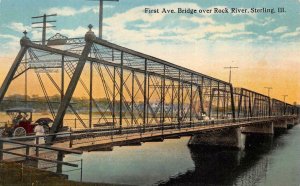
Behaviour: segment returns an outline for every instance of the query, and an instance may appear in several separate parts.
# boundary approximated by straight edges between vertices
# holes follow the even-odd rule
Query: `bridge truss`
[[[292,114],[300,111],[296,107],[253,91],[242,88],[233,88],[232,84],[191,70],[139,52],[117,45],[95,37],[91,29],[84,38],[68,38],[58,34],[47,40],[47,45],[43,45],[39,42],[32,42],[26,36],[21,39],[21,48],[0,90],[0,103],[6,101],[5,96],[12,82],[22,78],[27,78],[29,72],[33,72],[31,77],[36,79],[38,83],[35,88],[41,90],[47,104],[49,115],[55,120],[51,132],[57,132],[62,125],[67,122],[65,117],[66,113],[72,113],[84,128],[111,126],[115,128],[133,127],[137,126],[144,127],[151,125],[161,124],[165,125],[172,124],[192,123],[207,119],[227,119],[240,117],[251,117],[286,114]],[[54,102],[51,96],[59,93],[59,99]],[[87,99],[79,100],[77,95],[84,95]]]

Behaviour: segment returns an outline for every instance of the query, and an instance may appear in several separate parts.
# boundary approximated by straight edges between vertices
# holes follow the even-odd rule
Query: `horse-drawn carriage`
[[[14,136],[14,137],[30,135],[34,133],[34,128],[38,125],[43,125],[45,133],[49,132],[51,125],[53,121],[49,118],[40,118],[34,122],[32,122],[32,117],[33,109],[29,108],[13,108],[11,109],[6,110],[7,115],[9,115],[11,119],[11,122],[7,123],[4,127],[0,127],[0,137],[3,136]]]

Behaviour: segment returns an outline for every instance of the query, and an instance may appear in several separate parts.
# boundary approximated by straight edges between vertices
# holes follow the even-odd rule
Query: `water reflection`
[[[245,150],[236,151],[217,148],[191,147],[190,149],[187,145],[189,138],[185,137],[180,139],[167,140],[157,143],[145,143],[140,146],[134,147],[115,147],[113,151],[109,152],[88,152],[77,158],[83,158],[84,163],[83,172],[83,181],[99,183],[108,183],[138,185],[242,185],[295,185],[299,186],[300,178],[299,174],[300,170],[300,148],[299,144],[300,138],[300,126],[298,125],[291,130],[285,131],[283,135],[272,136],[252,135],[243,136],[245,146]],[[79,172],[68,173],[70,180],[79,180]],[[71,160],[71,156],[66,156],[65,161]]]
[[[195,165],[195,170],[186,172],[187,173],[171,178],[166,182],[160,183],[160,185],[188,184],[199,185],[255,185],[263,177],[264,177],[267,171],[268,157],[263,155],[272,149],[273,140],[273,136],[250,135],[246,135],[245,150],[241,151],[228,150],[219,148],[217,149],[206,147],[189,147],[191,157]]]

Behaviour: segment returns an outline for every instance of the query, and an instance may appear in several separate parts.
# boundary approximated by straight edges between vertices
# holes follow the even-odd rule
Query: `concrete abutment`
[[[243,148],[243,144],[241,138],[241,129],[239,128],[228,128],[230,129],[225,129],[214,131],[209,131],[205,133],[202,133],[194,135],[190,138],[188,145],[191,146],[195,146],[199,145],[202,146],[221,147],[233,149],[241,149]]]
[[[254,125],[254,124],[249,126],[241,127],[242,134],[243,133],[257,134],[268,135],[273,135],[274,133],[274,123],[272,122],[262,122],[264,123],[259,123]]]

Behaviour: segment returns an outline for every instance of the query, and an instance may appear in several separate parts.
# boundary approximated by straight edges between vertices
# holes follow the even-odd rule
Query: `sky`
[[[121,0],[117,2],[104,2],[104,25],[103,39],[171,62],[220,79],[228,81],[229,72],[223,67],[228,66],[238,66],[239,68],[233,70],[232,82],[235,87],[243,87],[267,94],[265,87],[272,87],[271,96],[281,100],[283,99],[282,95],[287,94],[286,100],[291,103],[295,101],[300,102],[300,57],[300,0],[209,0],[188,0],[184,1],[174,0]],[[48,30],[47,39],[58,32],[69,37],[82,37],[88,31],[87,24],[95,25],[93,29],[97,34],[98,26],[98,2],[85,0],[0,0],[0,82],[1,84],[14,59],[20,47],[19,42],[24,30],[28,31],[31,40],[41,40],[41,30],[31,28],[32,16],[57,13],[58,17],[49,20],[56,20],[56,28]],[[209,14],[165,14],[161,13],[155,14],[145,13],[145,8],[155,9],[160,8],[172,9],[183,8],[200,9],[204,10],[218,8],[274,8],[276,12],[278,7],[286,8],[284,13],[239,13],[219,14],[215,13]]]

